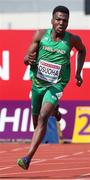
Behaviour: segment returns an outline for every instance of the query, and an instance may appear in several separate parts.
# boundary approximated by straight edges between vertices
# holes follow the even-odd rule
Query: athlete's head
[[[63,33],[66,29],[68,25],[69,15],[69,9],[67,7],[63,6],[59,6],[55,7],[52,13],[52,21],[51,21],[53,28],[55,31],[55,32],[59,33]]]
[[[56,6],[53,10],[52,15],[53,13],[53,17],[55,13],[58,12],[62,12],[67,14],[69,18],[69,9],[67,7],[63,6]]]

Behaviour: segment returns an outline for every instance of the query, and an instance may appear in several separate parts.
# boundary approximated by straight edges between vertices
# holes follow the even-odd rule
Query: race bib
[[[39,63],[38,67],[37,76],[38,78],[49,82],[57,83],[61,68],[61,65],[56,64],[49,62],[47,62],[43,60],[42,59]]]

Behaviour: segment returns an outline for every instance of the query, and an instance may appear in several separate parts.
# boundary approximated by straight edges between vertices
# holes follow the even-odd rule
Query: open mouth
[[[63,27],[59,27],[58,29],[57,27],[57,32],[63,31]]]
[[[63,27],[61,26],[57,28],[60,30],[63,30]]]

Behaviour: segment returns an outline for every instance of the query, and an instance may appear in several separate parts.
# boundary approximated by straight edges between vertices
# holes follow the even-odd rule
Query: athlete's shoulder
[[[70,33],[72,41],[78,42],[76,41],[81,41],[81,37],[78,35]]]
[[[80,36],[75,34],[70,33],[70,40],[71,48],[82,45],[82,40]]]
[[[42,37],[43,37],[47,30],[48,29],[40,29],[36,31],[33,38],[38,41],[40,41]]]

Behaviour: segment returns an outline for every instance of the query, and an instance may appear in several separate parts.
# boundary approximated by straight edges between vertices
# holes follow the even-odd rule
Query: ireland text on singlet
[[[36,60],[37,68],[33,66],[30,69],[30,77],[35,85],[39,87],[45,86],[49,86],[52,84],[56,84],[62,82],[68,82],[70,77],[70,34],[69,32],[65,32],[64,38],[62,40],[58,41],[53,41],[51,37],[51,33],[52,29],[48,29],[42,38],[39,44],[39,47],[37,56]]]

